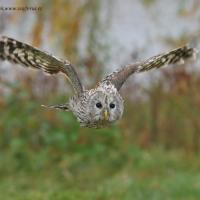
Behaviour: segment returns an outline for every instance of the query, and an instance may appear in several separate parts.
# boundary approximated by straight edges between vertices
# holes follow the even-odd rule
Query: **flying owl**
[[[68,61],[59,59],[49,54],[22,42],[1,35],[0,40],[0,60],[7,60],[13,63],[20,64],[26,67],[36,68],[50,74],[56,74],[60,71],[66,75],[74,89],[75,93],[66,103],[62,104],[47,106],[46,107],[54,108],[72,112],[80,123],[81,126],[98,128],[106,126],[118,120],[122,117],[124,107],[124,103],[123,99],[119,93],[120,89],[129,76],[133,74],[149,70],[153,68],[159,68],[166,65],[178,63],[182,63],[186,60],[195,56],[196,54],[196,50],[187,46],[182,47],[150,58],[144,61],[127,65],[120,69],[108,75],[96,85],[96,87],[88,90],[84,88],[72,64]]]

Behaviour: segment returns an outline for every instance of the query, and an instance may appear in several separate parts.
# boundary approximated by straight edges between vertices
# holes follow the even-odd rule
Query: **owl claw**
[[[67,111],[69,110],[68,106],[65,104],[59,104],[57,105],[40,105],[43,107],[48,108],[59,109]]]

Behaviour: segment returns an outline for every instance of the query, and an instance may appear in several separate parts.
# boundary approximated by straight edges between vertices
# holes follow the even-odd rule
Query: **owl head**
[[[91,95],[90,95],[87,107],[88,107],[87,111],[89,112],[88,114],[90,117],[90,121],[94,123],[95,124],[105,124],[113,122],[121,118],[123,111],[124,106],[123,105],[123,100],[122,98],[116,89],[113,85],[102,85],[104,86],[97,87]]]

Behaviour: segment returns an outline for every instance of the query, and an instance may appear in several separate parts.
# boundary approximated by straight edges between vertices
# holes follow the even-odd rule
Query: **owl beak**
[[[108,112],[106,109],[103,113],[104,120],[106,120],[107,121],[109,117]]]

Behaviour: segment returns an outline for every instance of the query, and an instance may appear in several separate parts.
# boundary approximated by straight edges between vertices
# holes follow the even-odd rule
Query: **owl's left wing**
[[[111,82],[115,86],[117,90],[121,90],[120,89],[123,84],[131,74],[147,71],[154,68],[158,68],[162,67],[166,65],[180,63],[184,63],[184,61],[195,56],[197,52],[196,49],[188,47],[189,46],[184,46],[176,49],[166,53],[160,54],[156,56],[150,58],[142,62],[140,62],[128,65],[116,71],[105,77],[102,81],[102,82],[107,81]]]
[[[82,93],[83,91],[83,87],[79,78],[74,68],[69,61],[65,60],[65,61],[57,58],[46,52],[44,52],[30,45],[21,42],[11,38],[4,36],[0,36],[0,60],[7,60],[13,63],[20,64],[26,67],[30,67],[40,69],[47,73],[52,74],[56,74],[60,72],[64,73],[70,81],[76,93]]]

